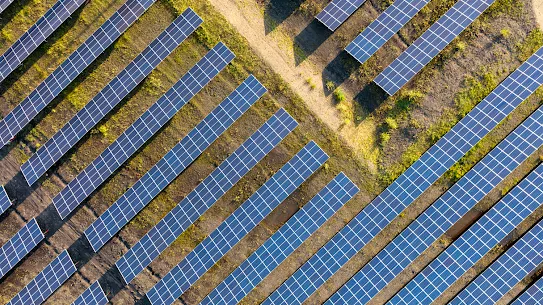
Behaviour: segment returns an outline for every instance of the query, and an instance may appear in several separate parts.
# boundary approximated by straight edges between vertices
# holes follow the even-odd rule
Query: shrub
[[[335,83],[332,81],[327,81],[326,84],[326,89],[329,91],[333,91],[336,87]]]
[[[339,88],[338,88],[333,92],[334,98],[336,101],[336,102],[340,103],[346,100],[346,97],[343,91]]]
[[[398,128],[398,124],[395,119],[391,117],[387,117],[385,120],[385,123],[388,128],[389,129],[394,130]]]

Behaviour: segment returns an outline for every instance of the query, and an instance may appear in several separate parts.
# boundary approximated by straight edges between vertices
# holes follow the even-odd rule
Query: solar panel
[[[175,207],[154,227],[122,257],[117,261],[116,265],[127,284],[147,266],[195,221],[268,153],[297,126],[297,123],[285,110],[281,109],[261,127],[231,155],[205,179]]]
[[[366,0],[334,0],[326,6],[324,10],[319,13],[316,18],[328,28],[332,31],[334,31],[354,13]]]
[[[20,131],[42,110],[110,45],[156,1],[154,0],[129,0],[118,10],[71,55],[33,91],[0,122],[0,148],[4,146]]]
[[[26,305],[41,304],[73,274],[76,272],[76,268],[71,259],[67,251],[64,251],[58,256],[48,265],[28,284],[7,304],[10,305]]]
[[[365,62],[374,54],[419,12],[431,0],[398,0],[391,4],[387,9],[347,46],[345,50],[361,63]]]
[[[171,304],[189,288],[224,255],[252,230],[284,200],[289,196],[310,176],[328,160],[326,153],[314,142],[310,142],[300,151],[224,221],[216,229],[165,276],[146,294],[152,304]]]
[[[417,198],[478,142],[483,137],[516,108],[520,103],[534,92],[543,82],[543,72],[540,67],[543,67],[543,48],[541,48],[505,80],[488,96],[482,101],[466,116],[377,197],[314,255],[293,275],[270,296],[273,304],[279,304],[284,300],[282,304],[293,304],[294,300],[299,300],[307,298],[321,286],[330,276],[336,272],[394,219],[397,215]],[[306,286],[303,291],[299,288],[300,284]]]
[[[375,79],[375,83],[378,85],[390,95],[393,95],[411,79],[449,44],[492,4],[496,0],[460,0],[424,33],[405,51]]]
[[[340,173],[301,209],[295,214],[274,234],[222,282],[205,298],[199,303],[202,305],[217,304],[226,305],[234,305],[241,301],[244,297],[266,277],[291,254],[336,212],[360,190],[350,181],[348,177]]]
[[[4,213],[11,205],[12,204],[3,186],[0,186],[0,215]]]
[[[494,304],[512,288],[528,275],[536,270],[539,265],[543,262],[543,221],[540,221],[518,241],[492,264],[481,274],[454,298],[449,304]]]
[[[21,170],[29,185],[33,184],[89,131],[126,97],[141,82],[202,23],[202,19],[193,11],[189,8],[184,12],[139,55],[88,103],[65,125],[49,140],[26,162],[22,166]],[[219,67],[223,67],[228,63],[219,57],[215,63]],[[205,73],[200,73],[202,83],[208,79]],[[227,57],[234,57],[228,50]],[[150,124],[153,122],[144,122]]]
[[[63,219],[67,216],[85,199],[95,190],[118,168],[163,126],[196,94],[231,61],[234,56],[221,42],[202,59],[186,74],[164,95],[139,118],[112,144],[73,180],[53,199],[53,204]]]
[[[263,95],[267,91],[254,76],[250,76],[228,97],[216,108],[174,148],[160,161],[140,179],[94,222],[90,226],[85,232],[86,236],[94,250],[96,252],[154,198],[161,191],[205,150],[212,143]],[[173,158],[174,154],[179,158]]]
[[[0,1],[0,13],[4,11],[13,1],[14,0],[4,0]]]
[[[512,301],[511,305],[529,305],[538,304],[542,299],[543,301],[543,278],[540,278],[539,280],[532,285],[513,302]]]
[[[104,305],[108,303],[108,300],[103,290],[98,281],[94,283],[73,302],[72,305]]]
[[[38,224],[35,219],[32,219],[9,240],[0,248],[0,279],[4,276],[32,250],[36,247],[39,242],[43,240],[44,236]]]
[[[59,0],[31,27],[5,52],[0,57],[0,83],[14,70],[66,20],[75,11],[87,0]]]
[[[508,194],[466,232],[433,261],[390,300],[388,304],[430,304],[442,293],[464,274],[470,268],[516,228],[521,222],[538,208],[543,202],[543,165],[541,165],[524,179]]]

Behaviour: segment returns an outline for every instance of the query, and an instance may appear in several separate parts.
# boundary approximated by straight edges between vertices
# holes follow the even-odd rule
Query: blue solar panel
[[[420,11],[431,0],[397,0],[391,5],[374,21],[344,49],[361,63],[367,61],[380,48],[388,41]]]
[[[261,127],[189,194],[118,261],[116,265],[127,284],[147,266],[195,221],[265,156],[285,137],[296,127],[297,123],[285,110],[281,109]]]
[[[492,4],[496,0],[460,0],[435,23],[375,79],[375,83],[392,96],[418,73],[425,66],[436,56]]]
[[[76,272],[76,268],[71,259],[67,251],[64,251],[58,256],[48,265],[28,284],[7,304],[10,305],[28,305],[41,304],[73,274]]]
[[[239,302],[255,287],[291,254],[336,212],[360,190],[350,181],[348,177],[341,173],[326,186],[289,220],[221,283],[199,304],[203,305],[217,304],[226,305],[234,305]]]
[[[276,173],[246,201],[237,209],[226,220],[192,251],[148,292],[147,296],[153,305],[171,304],[187,290],[224,255],[252,230],[284,200],[289,196],[310,176],[328,160],[326,153],[314,142],[310,142]]]
[[[26,162],[22,166],[21,170],[30,186],[34,183],[90,130],[126,97],[141,82],[202,23],[202,19],[193,11],[189,8],[182,14],[139,55],[107,85],[49,140]],[[215,63],[217,68],[226,66],[228,62],[219,57]],[[204,83],[210,79],[207,75],[201,72],[199,81]],[[226,54],[228,58],[234,57],[229,50]],[[143,122],[149,124],[155,121]]]
[[[344,228],[313,256],[292,276],[271,295],[268,302],[279,305],[284,298],[283,304],[293,304],[294,300],[299,300],[307,298],[323,284],[330,276],[336,272],[411,203],[417,198],[478,142],[483,137],[516,108],[520,103],[534,92],[543,82],[543,71],[539,68],[543,66],[543,47],[505,80],[486,98],[434,145],[418,160],[376,198]],[[299,285],[305,285],[305,290],[300,289]]]
[[[59,0],[31,27],[5,52],[0,57],[0,83],[12,72],[42,43],[76,10],[87,0]]]
[[[3,186],[0,186],[0,215],[4,213],[11,205],[12,204]]]
[[[134,22],[156,1],[154,0],[129,0],[116,12],[51,74],[0,122],[0,148],[4,146],[20,131],[64,89],[108,47]]]
[[[72,305],[104,305],[108,303],[108,300],[102,288],[99,283],[100,282],[95,282],[72,303]]]
[[[34,249],[41,240],[43,240],[44,236],[38,224],[35,219],[32,219],[8,241],[0,248],[0,279],[6,274],[18,263],[33,249]]]
[[[449,304],[495,304],[502,297],[513,287],[526,277],[530,273],[534,272],[543,261],[543,221],[541,221],[536,225],[493,263],[481,274],[454,298]]]
[[[0,3],[0,13],[4,11],[13,1],[14,0],[1,0]]]
[[[389,301],[390,304],[411,304],[415,302],[419,304],[430,304],[479,260],[517,227],[521,222],[538,208],[543,202],[543,165],[541,165],[523,180],[516,187],[448,248]]]
[[[221,42],[212,50],[177,83],[139,118],[113,143],[72,181],[53,199],[53,204],[63,219],[67,216],[85,199],[95,190],[117,169],[148,140],[161,128],[196,94],[231,61],[234,56]]]
[[[85,235],[96,252],[140,211],[161,191],[190,164],[265,93],[266,89],[262,86],[254,76],[250,76],[228,97],[216,108],[174,148],[123,195],[85,231]],[[173,159],[172,154],[179,157]],[[168,161],[175,161],[174,164]]]
[[[537,304],[543,300],[543,278],[540,278],[539,280],[532,285],[513,302],[512,301],[511,305],[530,305]]]
[[[334,31],[354,13],[366,0],[334,0],[326,6],[324,10],[319,13],[316,18],[328,28],[332,31]]]

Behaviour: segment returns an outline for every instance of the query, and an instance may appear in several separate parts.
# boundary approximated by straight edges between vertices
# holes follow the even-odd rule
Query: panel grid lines
[[[332,31],[334,31],[354,13],[366,0],[334,0],[326,6],[324,10],[319,13],[316,18],[328,28]]]
[[[10,200],[4,187],[0,185],[0,215],[2,215],[12,204],[11,200]]]
[[[95,282],[76,299],[71,305],[104,305],[108,303],[108,300],[99,282]]]
[[[513,302],[512,301],[511,305],[530,305],[537,304],[543,300],[543,278],[541,278],[533,284]]]
[[[13,1],[14,0],[0,0],[0,13],[4,11]]]
[[[0,248],[0,279],[4,276],[31,251],[35,248],[40,241],[43,240],[44,236],[36,220],[32,219],[9,240]]]

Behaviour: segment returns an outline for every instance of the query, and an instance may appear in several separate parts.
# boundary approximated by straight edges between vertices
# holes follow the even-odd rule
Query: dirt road
[[[532,1],[535,15],[537,22],[540,28],[543,28],[543,0],[534,0]]]

